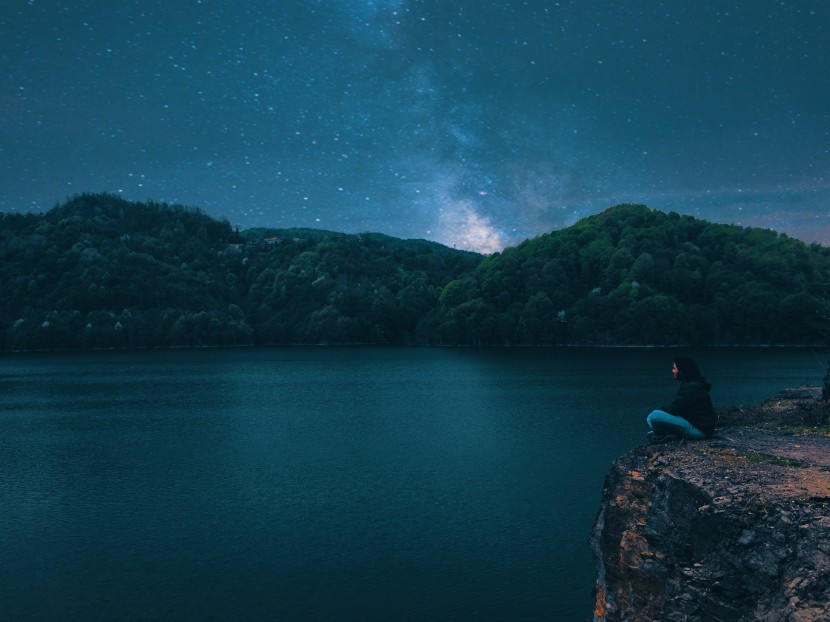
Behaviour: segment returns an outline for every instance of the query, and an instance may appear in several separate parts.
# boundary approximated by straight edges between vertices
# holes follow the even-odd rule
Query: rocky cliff
[[[677,442],[640,446],[615,462],[606,477],[602,504],[593,529],[592,542],[598,570],[594,621],[777,622],[830,621],[830,438],[817,433],[826,430],[828,405],[819,400],[820,389],[788,390],[755,409],[736,408],[723,412],[716,437],[702,442]]]

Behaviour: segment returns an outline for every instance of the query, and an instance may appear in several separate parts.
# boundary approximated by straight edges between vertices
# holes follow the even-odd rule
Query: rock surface
[[[602,505],[594,526],[592,542],[598,569],[594,621],[741,622],[830,622],[830,437],[803,433],[803,425],[827,415],[826,405],[819,401],[819,387],[786,391],[756,409],[734,409],[721,413],[721,424],[715,438],[699,442],[671,442],[638,447],[615,462],[606,477]]]

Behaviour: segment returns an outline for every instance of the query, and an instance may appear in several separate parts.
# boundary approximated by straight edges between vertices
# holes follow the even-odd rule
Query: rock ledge
[[[719,428],[716,438],[699,442],[680,442],[641,446],[615,461],[606,477],[602,505],[594,526],[592,544],[598,568],[594,621],[749,622],[830,622],[830,437],[793,433],[792,422],[825,407],[818,401],[819,389],[804,388],[783,393],[755,409],[741,409],[721,414],[728,426]]]

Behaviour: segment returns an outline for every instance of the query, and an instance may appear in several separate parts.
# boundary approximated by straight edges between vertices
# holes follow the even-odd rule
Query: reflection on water
[[[581,620],[590,612],[593,571],[587,540],[609,461],[643,440],[645,412],[672,397],[671,352],[660,350],[480,350],[363,348],[294,349],[30,355],[5,358],[0,371],[0,602],[9,619],[142,619]],[[784,386],[818,382],[823,373],[819,358],[805,350],[713,350],[696,353],[720,404],[757,402]]]

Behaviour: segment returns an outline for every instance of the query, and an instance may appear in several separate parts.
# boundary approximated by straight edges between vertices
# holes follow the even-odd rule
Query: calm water
[[[609,462],[643,440],[646,412],[672,398],[671,352],[659,350],[291,348],[277,349],[8,356],[0,360],[0,614],[12,620],[526,620],[581,621],[589,618],[594,569],[587,541]],[[820,383],[826,353],[806,350],[709,350],[695,353],[705,374],[714,382],[716,403],[755,403],[786,386]]]

